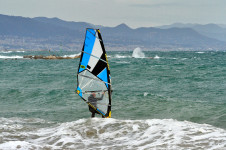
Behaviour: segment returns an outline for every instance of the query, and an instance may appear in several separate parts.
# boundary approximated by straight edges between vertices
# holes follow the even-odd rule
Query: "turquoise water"
[[[113,124],[119,128],[131,121],[134,126],[141,126],[147,122],[157,121],[160,125],[164,125],[178,123],[184,123],[183,126],[203,128],[203,130],[208,131],[207,127],[211,128],[211,132],[218,132],[222,135],[226,133],[226,56],[226,52],[221,51],[217,52],[213,52],[144,52],[146,57],[154,57],[154,59],[142,58],[132,58],[132,52],[108,52],[112,81],[113,92],[112,99],[112,115],[113,121],[109,124]],[[63,60],[40,60],[22,59],[22,55],[34,55],[38,54],[49,55],[49,52],[12,52],[6,53],[0,52],[0,119],[1,124],[11,126],[20,125],[24,127],[18,128],[15,127],[15,131],[19,133],[28,133],[48,127],[59,128],[67,123],[71,123],[71,128],[81,123],[90,128],[91,139],[93,139],[92,134],[93,126],[88,125],[93,121],[97,123],[101,126],[102,119],[89,119],[90,113],[87,106],[74,91],[77,85],[76,76],[79,59]],[[77,54],[80,52],[55,52],[58,56]],[[171,145],[164,145],[160,148],[183,148],[172,142]],[[9,140],[0,137],[0,144],[15,140],[13,137]],[[217,141],[225,147],[226,145],[219,142],[219,141],[226,141],[226,139],[222,137]],[[84,144],[76,149],[88,148]],[[143,130],[138,132],[139,134],[148,132]],[[20,143],[20,145],[25,145],[29,148],[29,144]],[[1,131],[8,132],[5,129],[0,127]],[[18,138],[17,141],[23,141],[30,142]],[[121,148],[129,148],[128,145],[123,146]],[[51,144],[47,144],[49,147],[54,149]],[[124,135],[130,140],[130,135]],[[116,143],[116,148],[120,148]],[[211,144],[208,148],[213,148]],[[202,149],[204,147],[194,147]],[[114,129],[118,132],[120,129]],[[85,137],[90,140],[89,136]],[[181,132],[185,132],[182,128]],[[4,144],[2,148],[6,148]],[[63,148],[71,148],[67,146]],[[139,124],[136,123],[139,119]],[[8,143],[10,145],[17,145],[13,144]],[[48,136],[42,135],[47,138]]]

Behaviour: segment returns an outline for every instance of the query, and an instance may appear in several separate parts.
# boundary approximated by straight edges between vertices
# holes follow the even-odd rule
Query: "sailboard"
[[[95,29],[87,28],[86,31],[85,39],[83,47],[81,52],[81,56],[77,73],[77,94],[91,107],[99,114],[100,114],[105,118],[110,118],[111,116],[111,92],[112,94],[111,85],[111,81],[110,70],[106,53],[100,31],[99,29]],[[96,97],[100,99],[96,101],[96,103],[90,102],[89,97],[94,93]]]

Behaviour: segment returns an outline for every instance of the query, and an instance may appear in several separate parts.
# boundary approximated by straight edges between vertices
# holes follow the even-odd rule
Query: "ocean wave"
[[[116,58],[132,58],[132,56],[126,55],[121,55],[117,54],[113,57]]]
[[[114,63],[123,64],[129,64],[131,62],[123,61],[118,61]]]
[[[148,92],[144,92],[144,97],[146,97],[149,93]]]
[[[154,57],[147,57],[143,56],[145,57],[140,57],[136,56],[136,57],[128,55],[121,55],[117,54],[113,56],[108,56],[111,58],[123,59],[128,58],[142,59],[158,59],[162,58],[157,55]]]
[[[133,58],[145,58],[145,55],[142,51],[140,47],[138,47],[134,49],[132,55]]]
[[[13,53],[11,52],[23,53],[27,51],[21,51],[17,50],[19,51],[0,51],[0,53]]]
[[[12,51],[0,51],[0,53],[12,53]]]
[[[14,52],[21,53],[25,53],[27,51],[16,51]]]
[[[19,55],[12,56],[8,56],[0,55],[0,59],[19,59],[24,57],[22,56],[17,56]]]
[[[154,59],[159,59],[161,58],[157,55],[155,55]]]
[[[226,145],[226,130],[218,128],[205,124],[199,124],[186,121],[179,121],[171,119],[166,119],[128,120],[94,118],[92,119],[81,119],[76,121],[57,124],[41,128],[32,128],[27,125],[31,126],[30,120],[22,120],[20,121],[12,119],[0,119],[0,136],[1,138],[0,149],[15,149],[19,148],[24,149],[178,149],[176,150],[185,149],[223,149]],[[33,120],[35,123],[44,124],[43,120]]]
[[[81,55],[81,53],[76,54],[66,55],[62,56],[64,57],[73,57]]]

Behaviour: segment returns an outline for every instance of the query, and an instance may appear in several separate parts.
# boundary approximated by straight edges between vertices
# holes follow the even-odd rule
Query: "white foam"
[[[7,142],[6,142],[2,144],[0,144],[0,149],[3,150],[17,150],[15,149],[22,150],[22,149],[25,150],[31,148],[32,145],[28,142],[22,141],[9,141]]]
[[[114,63],[125,64],[129,64],[131,62],[123,61],[117,61]]]
[[[132,55],[133,58],[145,58],[145,54],[142,52],[140,47],[138,47],[134,49]]]
[[[66,55],[62,56],[64,57],[75,57],[81,55],[81,53],[76,54]]]
[[[10,53],[15,52],[20,53],[24,53],[26,51],[21,51],[17,50],[19,51],[0,51],[0,53]]]
[[[200,54],[204,54],[206,52],[194,52]]]
[[[22,56],[17,56],[19,55],[11,56],[6,56],[0,55],[0,59],[20,59],[24,57]]]
[[[148,92],[144,92],[144,96],[145,98],[148,94]]]
[[[0,53],[12,53],[12,51],[0,51]]]
[[[128,120],[94,118],[92,119],[82,119],[75,121],[58,124],[44,128],[40,128],[34,129],[34,127],[26,127],[27,120],[17,121],[7,119],[3,120],[0,119],[0,125],[7,125],[11,126],[16,124],[20,124],[19,127],[5,129],[0,127],[0,139],[3,141],[0,144],[0,149],[14,149],[18,148],[25,149],[94,149],[180,149],[224,149],[226,146],[226,130],[218,128],[205,124],[199,124],[186,121],[179,121],[171,119],[166,119]],[[37,119],[36,122],[40,122]]]
[[[155,59],[159,59],[161,58],[157,55],[153,58]]]
[[[118,58],[131,58],[131,56],[125,55],[121,55],[117,54],[113,57]]]

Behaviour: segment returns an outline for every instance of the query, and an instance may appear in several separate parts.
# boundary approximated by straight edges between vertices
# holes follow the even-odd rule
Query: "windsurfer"
[[[95,92],[91,93],[91,94],[88,98],[88,103],[89,101],[91,105],[92,104],[96,109],[97,107],[97,102],[98,100],[102,100],[104,95],[104,92],[102,92],[102,96],[101,97],[97,97]],[[94,108],[89,105],[89,111],[92,113],[91,118],[95,117],[95,113],[98,113],[99,114],[99,112],[97,112]]]

